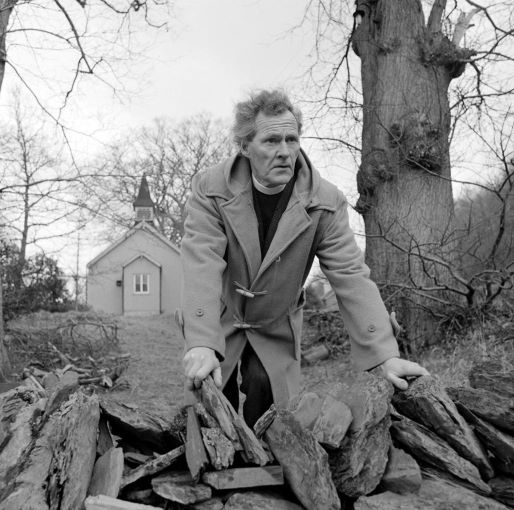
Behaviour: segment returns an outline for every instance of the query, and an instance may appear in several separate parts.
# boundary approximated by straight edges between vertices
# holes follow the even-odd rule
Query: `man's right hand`
[[[189,391],[200,387],[202,382],[208,375],[212,374],[214,382],[220,389],[222,385],[221,366],[214,350],[207,347],[192,347],[185,355],[183,359],[183,366],[186,379],[186,387]]]

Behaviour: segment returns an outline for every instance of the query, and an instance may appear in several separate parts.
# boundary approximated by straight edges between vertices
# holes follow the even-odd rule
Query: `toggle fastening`
[[[248,298],[253,298],[256,296],[264,295],[268,293],[266,290],[262,291],[252,291],[248,289],[238,282],[234,280],[234,284],[237,288],[236,287],[236,292]]]

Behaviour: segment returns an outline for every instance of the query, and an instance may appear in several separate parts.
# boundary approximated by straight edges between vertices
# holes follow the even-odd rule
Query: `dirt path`
[[[123,376],[130,384],[130,389],[110,393],[114,398],[123,402],[137,404],[140,408],[172,418],[182,402],[183,390],[183,381],[181,363],[183,352],[183,343],[172,316],[165,315],[161,316],[137,317],[120,317],[115,320],[119,326],[120,346],[124,352],[130,352],[132,356],[129,368]],[[303,379],[302,390],[322,390],[341,375],[347,367],[347,359],[334,359],[311,366],[302,368]]]
[[[119,326],[119,334],[120,346],[124,352],[128,352],[132,355],[129,367],[122,377],[130,383],[130,388],[122,391],[115,391],[111,393],[112,397],[122,402],[136,404],[142,409],[168,417],[173,417],[182,401],[183,391],[181,361],[183,354],[183,344],[172,316],[168,315],[146,317],[138,316],[119,317],[115,320]]]

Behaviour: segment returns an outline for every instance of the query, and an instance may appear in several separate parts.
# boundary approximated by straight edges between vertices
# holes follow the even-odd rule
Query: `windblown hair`
[[[247,142],[251,141],[254,137],[256,133],[255,121],[258,114],[262,113],[269,116],[278,115],[287,111],[291,111],[297,122],[299,135],[301,134],[302,122],[302,115],[300,110],[292,104],[289,98],[285,92],[279,89],[269,91],[264,90],[252,93],[247,101],[236,103],[235,112],[235,121],[232,129],[234,142],[240,149]]]

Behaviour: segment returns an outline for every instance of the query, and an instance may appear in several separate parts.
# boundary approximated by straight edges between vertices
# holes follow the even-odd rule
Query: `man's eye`
[[[289,137],[286,139],[287,143],[294,143],[298,142],[298,138],[294,137]]]

